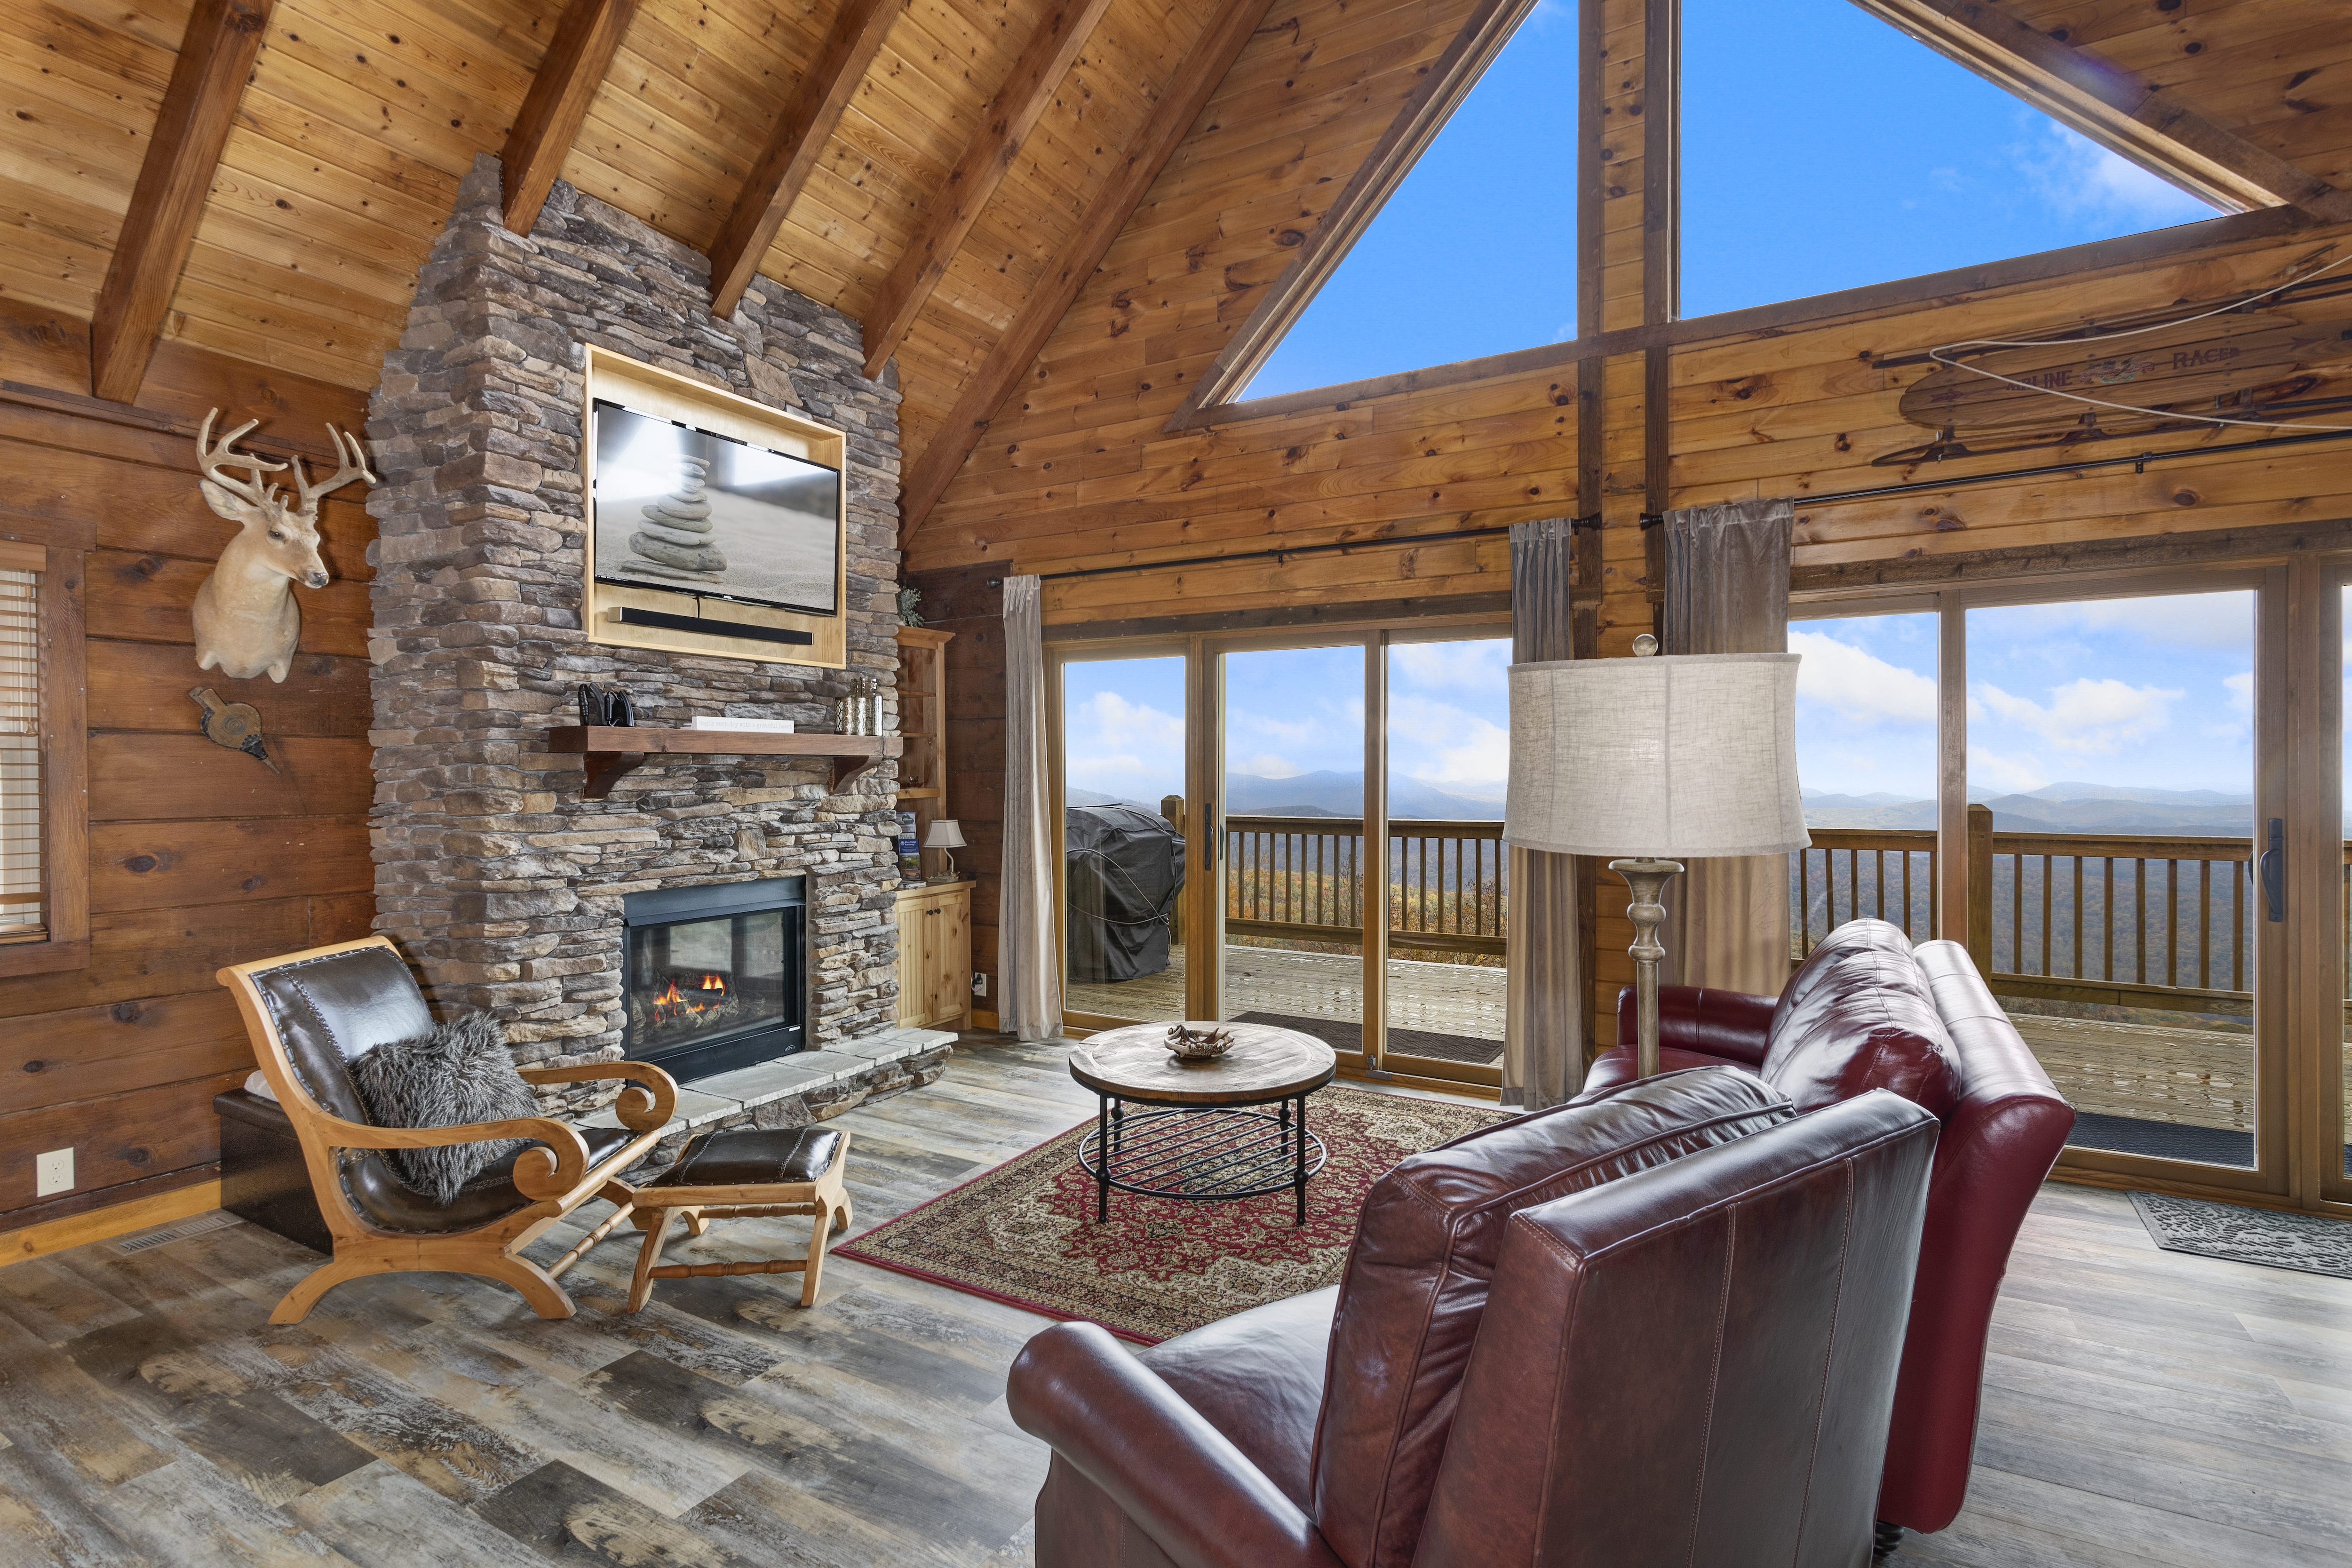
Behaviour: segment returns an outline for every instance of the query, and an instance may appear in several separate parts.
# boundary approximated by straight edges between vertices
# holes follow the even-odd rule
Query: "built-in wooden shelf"
[[[705,730],[678,728],[584,726],[554,727],[544,733],[551,752],[583,755],[584,773],[583,796],[604,799],[617,780],[656,755],[823,756],[833,761],[831,788],[835,793],[886,759],[898,758],[904,750],[901,737]]]

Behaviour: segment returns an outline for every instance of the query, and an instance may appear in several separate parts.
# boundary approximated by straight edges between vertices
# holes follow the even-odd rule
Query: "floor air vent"
[[[131,1254],[147,1250],[171,1241],[188,1238],[225,1228],[239,1223],[234,1216],[215,1211],[169,1226],[149,1231],[116,1244],[115,1250],[120,1254]]]

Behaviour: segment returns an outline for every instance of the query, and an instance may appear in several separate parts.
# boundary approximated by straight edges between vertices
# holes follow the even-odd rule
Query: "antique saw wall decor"
[[[1930,372],[1905,388],[1898,406],[1902,418],[1937,433],[1933,439],[1873,458],[1877,467],[2065,447],[2243,423],[2294,428],[2352,425],[2352,280],[2331,279],[2297,285],[2245,305],[2181,321],[2181,308],[2136,317],[2065,324],[2020,334],[2036,346],[1963,345],[1879,358],[1882,370],[1932,365]]]

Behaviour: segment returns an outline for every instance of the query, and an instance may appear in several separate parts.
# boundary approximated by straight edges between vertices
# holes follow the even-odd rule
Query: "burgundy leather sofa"
[[[1751,1074],[1715,1068],[1662,1076],[1490,1127],[1399,1163],[1373,1188],[1339,1287],[1260,1307],[1134,1354],[1094,1324],[1060,1324],[1033,1338],[1013,1366],[1007,1391],[1014,1421],[1055,1449],[1035,1510],[1038,1568],[1635,1568],[1757,1563],[1847,1568],[1864,1563],[1937,1124],[1901,1096],[1871,1092],[1806,1117]]]
[[[1968,1493],[1990,1320],[2009,1256],[2026,1211],[2066,1141],[2075,1117],[1986,986],[1963,946],[1945,940],[1913,945],[1889,922],[1864,919],[1839,928],[1807,957],[1778,998],[1719,990],[1661,988],[1661,1067],[1734,1065],[1757,1074],[1807,1112],[1873,1089],[1891,1089],[1934,1112],[1942,1124],[1878,1510],[1883,1546],[1906,1529],[1935,1532],[1952,1522]],[[1588,1095],[1633,1078],[1630,1045],[1601,1055],[1586,1079]],[[1630,989],[1620,995],[1619,1038],[1633,1038],[1633,997]]]

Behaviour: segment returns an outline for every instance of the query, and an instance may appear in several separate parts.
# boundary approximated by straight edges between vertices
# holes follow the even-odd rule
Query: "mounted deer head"
[[[357,437],[327,426],[340,467],[321,483],[311,484],[299,457],[292,459],[296,480],[292,495],[260,478],[289,467],[231,450],[258,422],[251,419],[212,443],[215,409],[209,411],[198,436],[200,490],[215,514],[243,526],[196,593],[192,609],[199,668],[217,668],[230,678],[285,679],[299,636],[299,613],[290,587],[296,580],[315,590],[330,580],[319,552],[318,506],[321,497],[356,479],[376,484]],[[243,469],[247,477],[236,479],[227,469]]]

